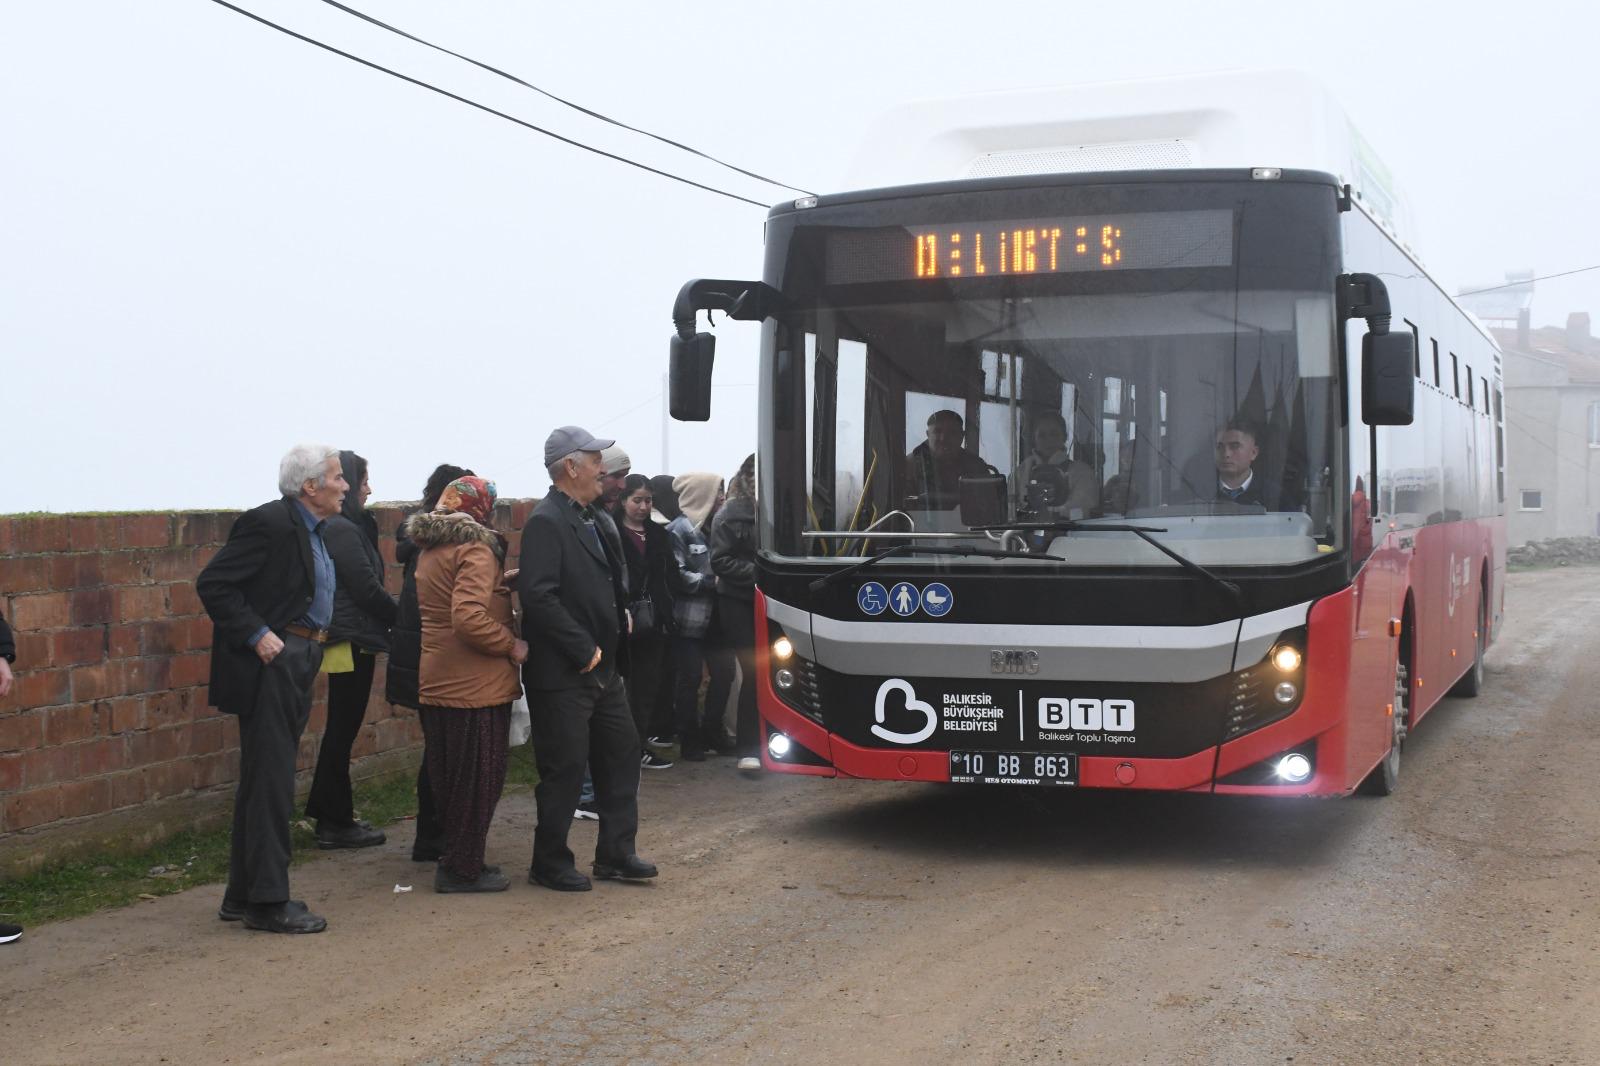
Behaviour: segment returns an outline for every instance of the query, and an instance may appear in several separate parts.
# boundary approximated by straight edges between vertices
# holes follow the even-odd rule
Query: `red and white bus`
[[[854,778],[1328,796],[1395,789],[1404,737],[1445,694],[1476,695],[1502,610],[1505,536],[1500,359],[1492,338],[1444,292],[1398,238],[1369,154],[1357,172],[1291,168],[1285,156],[1255,156],[1255,166],[1187,165],[1078,171],[1026,144],[1016,173],[805,198],[770,211],[761,281],[691,281],[678,297],[672,379],[675,416],[708,417],[712,337],[694,330],[696,312],[713,307],[761,324],[756,682],[768,771]]]

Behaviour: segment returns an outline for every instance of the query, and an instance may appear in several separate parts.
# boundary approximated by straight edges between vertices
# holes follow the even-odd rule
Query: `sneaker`
[[[646,741],[647,745],[658,750],[662,750],[670,748],[675,745],[673,738],[666,736],[649,736]]]
[[[762,770],[762,765],[759,758],[752,756],[744,756],[739,759],[737,763],[737,769],[742,772],[756,772]]]
[[[0,943],[8,943],[17,940],[23,934],[23,927],[19,925],[8,923],[0,923]]]
[[[644,752],[641,758],[641,768],[648,770],[663,770],[674,766],[674,762],[654,752]]]
[[[593,804],[588,804],[580,803],[574,813],[574,820],[599,820],[599,815]]]

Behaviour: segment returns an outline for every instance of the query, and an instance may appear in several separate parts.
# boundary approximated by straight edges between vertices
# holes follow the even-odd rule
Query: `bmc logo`
[[[1041,729],[1071,729],[1083,731],[1133,732],[1135,728],[1135,703],[1130,700],[1113,700],[1041,698],[1038,704],[1038,724]]]
[[[995,649],[990,652],[990,662],[991,674],[1037,674],[1040,670],[1040,657],[1038,651],[1028,650]]]

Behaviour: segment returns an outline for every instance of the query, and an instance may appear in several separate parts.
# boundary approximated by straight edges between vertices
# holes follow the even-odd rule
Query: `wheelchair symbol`
[[[870,581],[859,587],[857,599],[859,608],[867,615],[874,616],[881,614],[888,605],[888,594],[882,585],[875,581]]]

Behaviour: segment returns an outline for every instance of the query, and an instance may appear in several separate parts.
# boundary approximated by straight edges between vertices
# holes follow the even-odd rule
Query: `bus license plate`
[[[950,780],[955,783],[1041,785],[1075,785],[1077,765],[1075,755],[1055,753],[976,751],[950,751]]]

